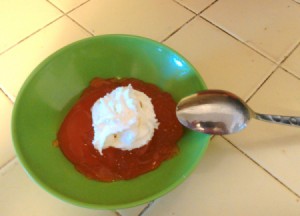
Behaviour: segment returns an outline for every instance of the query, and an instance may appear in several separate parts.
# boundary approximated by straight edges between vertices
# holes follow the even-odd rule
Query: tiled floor
[[[190,177],[176,189],[152,203],[129,209],[110,211],[84,209],[64,203],[48,194],[29,179],[15,158],[10,131],[10,121],[14,100],[23,82],[37,64],[57,49],[76,40],[101,34],[120,33],[133,34],[148,37],[166,44],[177,50],[190,60],[202,75],[209,88],[227,89],[234,92],[247,101],[254,110],[264,113],[271,113],[300,116],[300,2],[295,0],[158,0],[146,1],[132,0],[128,1],[120,0],[39,0],[17,1],[4,0],[0,2],[0,120],[0,215],[14,216],[21,215],[117,215],[125,216],[188,215],[254,215],[300,215],[300,128],[273,125],[253,120],[247,129],[240,133],[223,137],[214,137],[203,159]]]

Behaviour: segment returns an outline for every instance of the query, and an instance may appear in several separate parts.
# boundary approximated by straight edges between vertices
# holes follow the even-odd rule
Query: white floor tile
[[[191,10],[196,13],[198,13],[205,9],[207,7],[215,1],[216,0],[200,0],[202,1],[196,0],[175,0],[178,2]]]
[[[43,60],[49,55],[60,48],[70,43],[89,36],[90,35],[86,32],[67,17],[63,17],[57,21],[21,43],[17,46],[0,56],[0,84],[4,86],[6,90],[14,96],[16,96],[21,86],[25,80],[35,67]]]
[[[1,133],[0,140],[0,167],[2,166],[10,160],[15,156],[12,140],[11,132],[10,128],[11,122],[11,117],[13,104],[9,100],[0,89],[0,108],[1,106],[0,113],[0,135]]]
[[[0,53],[18,42],[32,33],[41,28],[61,15],[61,13],[54,7],[46,1],[32,0],[22,1],[24,0],[13,0],[15,1],[7,0],[0,0],[0,28],[1,32],[0,37]]]
[[[117,216],[114,212],[110,211],[96,210],[87,209],[75,206],[61,201],[55,198],[43,190],[32,181],[29,178],[16,160],[0,171],[0,215],[15,216],[31,216],[35,215],[52,216],[63,216],[67,215],[78,216]]]
[[[67,12],[75,8],[88,1],[89,0],[48,0],[51,2],[60,9],[65,12]]]
[[[249,216],[269,215],[276,216],[295,216],[300,214],[300,209],[299,198],[285,188],[278,182],[236,149],[230,144],[222,138],[216,136],[210,144],[204,157],[197,168],[192,175],[188,178],[186,182],[172,192],[156,201],[146,212],[143,216],[151,216],[162,215],[166,216],[185,215],[226,216],[238,215]]]
[[[70,16],[94,34],[110,34],[112,33],[133,34],[151,38],[159,41],[163,39],[190,19],[194,14],[184,8],[171,0],[165,0],[163,1],[159,0],[145,1],[133,0],[129,1],[117,0],[113,1],[107,0],[100,1],[92,0],[70,13]]]
[[[246,129],[240,133],[228,136],[228,139],[245,152],[273,175],[289,187],[298,194],[300,195],[300,139],[300,128],[278,125],[254,120],[251,121]],[[249,104],[252,108],[258,112],[265,113],[269,113],[285,115],[300,116],[300,80],[289,74],[281,69],[278,69],[254,96],[250,101]]]
[[[300,46],[298,46],[296,50],[291,54],[283,64],[283,67],[289,71],[289,72],[293,73],[299,77],[300,77]]]
[[[196,68],[200,73],[207,84],[209,88],[218,89],[223,89],[231,91],[243,98],[249,97],[272,71],[275,67],[275,65],[265,58],[258,54],[254,51],[207,22],[201,18],[197,17],[166,41],[165,43],[178,51],[186,57]]]
[[[293,1],[289,0],[246,0],[242,1],[236,0],[223,0],[216,3],[201,15],[205,17],[231,34],[235,35],[236,37],[245,42],[255,49],[273,59],[274,61],[279,62],[296,46],[300,39],[300,5]]]

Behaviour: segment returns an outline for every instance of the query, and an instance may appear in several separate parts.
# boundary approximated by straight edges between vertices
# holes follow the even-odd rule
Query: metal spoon
[[[300,117],[260,114],[255,112],[240,98],[232,93],[222,90],[206,90],[181,99],[177,105],[176,114],[179,121],[187,128],[200,132],[208,134],[219,135],[235,133],[243,129],[247,126],[248,121],[252,118],[269,122],[296,126],[300,126]]]

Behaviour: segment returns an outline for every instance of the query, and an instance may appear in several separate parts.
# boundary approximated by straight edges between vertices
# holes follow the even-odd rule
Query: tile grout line
[[[266,59],[277,65],[281,64],[276,62],[275,61],[262,53],[252,47],[238,38],[232,34],[231,34],[214,23],[201,15],[200,13],[198,16],[206,21],[210,24],[212,25],[223,32],[224,33],[226,34],[232,38],[236,40],[240,43],[251,49],[251,50],[255,52]]]
[[[83,5],[90,1],[91,0],[86,0],[86,1],[71,9],[67,12],[65,12],[53,3],[52,4],[51,0],[46,0],[47,2],[57,9],[62,13],[65,15],[77,9]]]
[[[198,14],[199,15],[212,6],[216,3],[218,3],[216,2],[220,0],[214,0],[213,2],[208,5],[208,6],[201,10]]]
[[[90,1],[92,0],[88,0],[84,2],[75,7],[66,13],[67,14],[68,14],[72,12],[80,7],[85,4],[89,2]]]
[[[289,187],[280,180],[269,171],[261,165],[251,157],[235,145],[227,138],[223,136],[221,137],[223,138],[228,142],[236,149],[242,154],[250,160],[259,167],[267,173],[277,181],[289,191],[293,194],[298,198],[300,198],[300,195],[295,192]]]
[[[287,69],[281,66],[280,67],[279,65],[280,69],[284,70],[284,71],[292,76],[297,79],[300,80],[300,77],[295,74],[291,72]]]
[[[91,36],[95,36],[95,35],[79,23],[69,16],[69,12],[70,13],[77,9],[83,5],[90,1],[91,0],[88,0],[84,2],[67,12],[65,12],[62,10],[57,6],[49,0],[47,0],[47,2],[57,9],[73,22],[85,31]]]
[[[15,101],[15,97],[10,94],[1,86],[0,87],[0,92],[2,92],[13,105]]]
[[[11,158],[3,164],[0,166],[0,171],[1,171],[7,167],[7,166],[15,161],[17,157],[15,156],[14,156]]]
[[[63,11],[53,3],[49,0],[46,0],[46,2],[47,2],[52,6],[58,10],[64,15],[65,15],[64,11]]]
[[[185,6],[177,1],[178,0],[172,0],[176,3],[186,9],[194,14],[195,15],[188,20],[182,25],[178,28],[172,32],[166,37],[162,40],[161,39],[161,43],[163,43],[179,31],[185,26],[189,23],[204,11],[217,2],[219,0],[216,0],[202,10],[198,13],[196,13]]]
[[[250,95],[245,101],[247,104],[255,95],[263,86],[270,78],[280,66],[281,65],[277,65],[271,72],[260,84]]]
[[[295,0],[293,0],[295,3],[300,4],[300,2]]]
[[[33,32],[22,39],[16,43],[6,49],[1,52],[0,53],[0,57],[3,54],[7,52],[18,45],[32,36],[36,34],[42,30],[55,22],[60,19],[65,15],[63,14],[61,15],[55,19],[48,23],[42,27]]]
[[[173,0],[173,2],[174,2],[181,6],[187,10],[193,13],[194,14],[198,14],[186,6],[179,2],[177,1],[179,0]]]
[[[143,210],[136,216],[143,216],[143,214],[148,210],[146,209],[150,208],[155,201],[155,200],[151,201],[143,208]],[[122,216],[122,212],[121,214],[118,210],[115,210],[116,215],[118,216]]]
[[[295,51],[297,49],[300,47],[300,39],[298,43],[288,54],[287,54],[279,64],[279,67],[285,71],[286,72],[294,76],[295,78],[300,79],[300,77],[295,74],[294,73],[289,71],[289,69],[286,69],[283,65],[286,61]]]
[[[116,216],[122,216],[122,214],[117,211],[119,210],[113,210],[113,212],[114,212]]]
[[[4,90],[4,89],[0,84],[0,93],[2,92],[7,99],[9,100],[12,105],[13,105],[15,101],[15,97],[14,97]],[[12,158],[8,159],[5,163],[0,166],[0,171],[10,164],[16,157],[15,154]]]
[[[215,0],[209,4],[209,5],[205,7],[201,10],[199,11],[201,12],[195,12],[183,4],[181,3],[177,0],[172,0],[175,2],[179,5],[193,13],[199,15],[210,7],[215,4],[218,0]]]
[[[284,70],[286,72],[294,76],[295,78],[300,79],[299,77],[291,72],[288,71],[288,70],[283,67],[282,66],[282,65],[292,54],[299,46],[300,48],[300,40],[297,45],[292,49],[289,52],[277,65],[275,68],[269,75],[258,87],[248,98],[246,101],[247,102],[249,102],[262,87],[269,79],[275,72],[275,71],[279,69],[279,68]]]
[[[155,200],[154,200],[150,202],[149,202],[147,206],[137,215],[139,216],[143,216],[144,213],[154,204]]]
[[[196,13],[193,17],[188,20],[182,25],[177,28],[177,29],[172,32],[162,40],[161,39],[161,43],[163,43],[175,34],[180,30],[194,19],[198,16],[197,15]]]
[[[299,40],[296,46],[288,52],[288,54],[283,58],[279,64],[280,65],[284,64],[285,62],[288,58],[289,57],[293,54],[298,47],[300,47],[300,40]]]
[[[84,27],[82,25],[72,18],[67,14],[66,13],[66,17],[67,17],[73,22],[86,32],[91,36],[95,36],[95,34],[94,34]]]

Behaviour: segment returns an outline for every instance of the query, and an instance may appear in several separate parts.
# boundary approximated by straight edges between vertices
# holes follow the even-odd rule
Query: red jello
[[[181,125],[178,121],[175,114],[176,104],[171,95],[161,90],[155,85],[131,78],[123,79],[104,79],[96,78],[91,81],[89,88],[85,89],[80,98],[68,113],[63,122],[57,136],[59,146],[63,153],[74,165],[77,170],[88,177],[96,180],[108,182],[125,179],[131,179],[148,172],[158,167],[164,161],[174,156],[179,151],[176,143],[183,136],[183,129]],[[91,108],[95,101],[109,93],[119,86],[128,86],[130,83],[135,90],[143,92],[152,99],[155,113],[159,123],[159,126],[151,140],[147,145],[130,151],[110,147],[103,150],[102,155],[93,147],[92,142],[94,134],[92,125]]]

